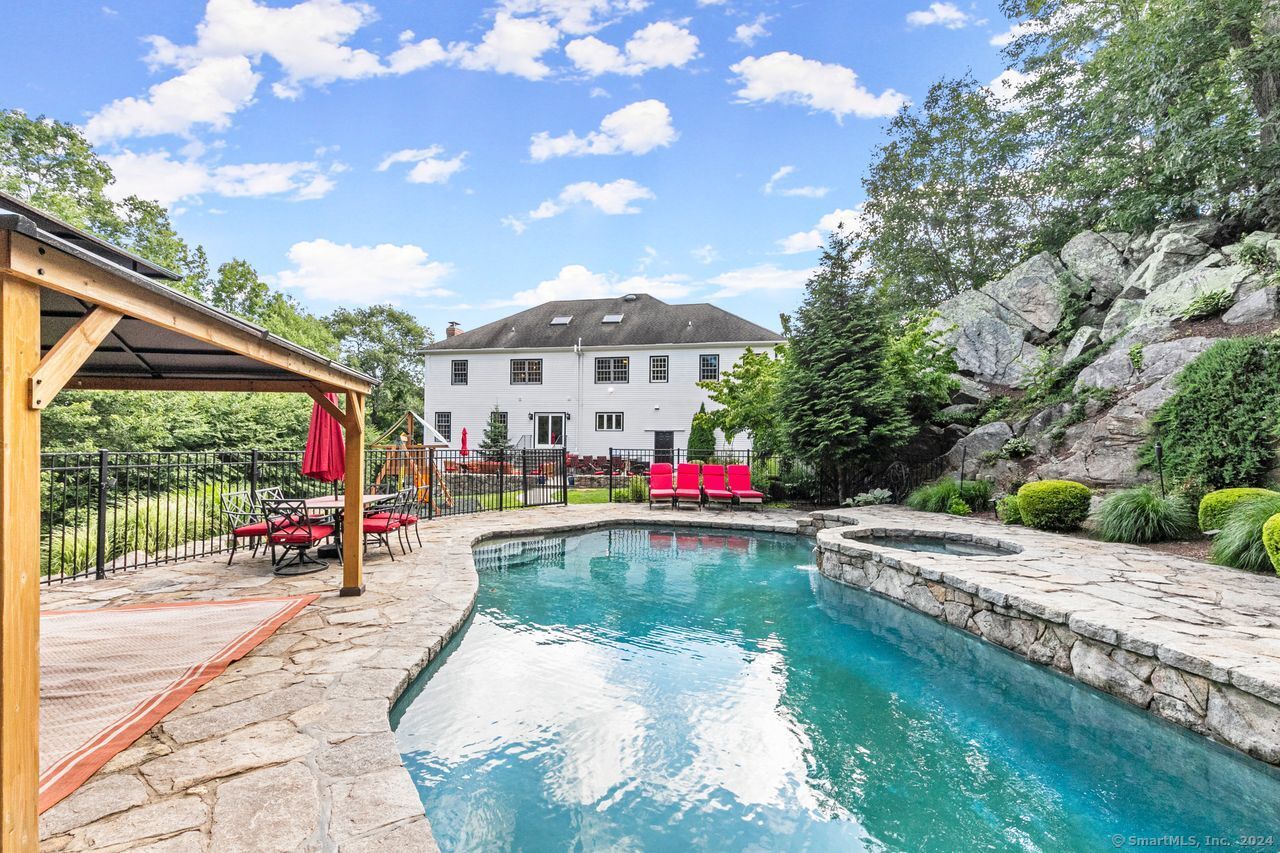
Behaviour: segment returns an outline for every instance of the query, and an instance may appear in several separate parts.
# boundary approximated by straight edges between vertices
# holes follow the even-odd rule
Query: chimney
[[[457,321],[449,321],[446,331],[446,337],[451,338],[462,333],[463,330]]]

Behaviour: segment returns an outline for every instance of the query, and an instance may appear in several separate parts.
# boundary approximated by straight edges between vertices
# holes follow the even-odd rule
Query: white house
[[[671,305],[643,293],[613,298],[549,302],[465,333],[451,323],[446,337],[425,349],[425,417],[454,448],[459,447],[462,429],[467,428],[469,445],[477,447],[496,404],[500,419],[506,421],[509,439],[516,447],[565,447],[570,453],[604,456],[610,448],[657,449],[686,446],[693,416],[704,402],[713,408],[698,381],[719,378],[748,348],[770,349],[783,341],[780,335],[709,304]],[[747,436],[737,436],[733,448],[749,447]]]

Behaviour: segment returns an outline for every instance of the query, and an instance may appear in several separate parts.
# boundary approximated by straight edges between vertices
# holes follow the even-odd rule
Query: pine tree
[[[484,431],[479,448],[483,454],[496,456],[509,450],[511,446],[508,436],[508,426],[498,417],[501,413],[499,405],[495,402]]]
[[[700,406],[699,412],[694,415],[689,433],[688,450],[688,461],[703,461],[711,456],[716,446],[715,432],[706,410],[705,403]]]
[[[900,380],[894,371],[884,369],[889,335],[887,312],[869,279],[862,274],[854,237],[839,229],[832,235],[818,268],[806,284],[806,295],[796,314],[783,325],[789,330],[790,354],[784,369],[779,404],[793,453],[817,467],[831,466],[837,478],[840,501],[858,470],[910,439],[915,432],[906,408]]]

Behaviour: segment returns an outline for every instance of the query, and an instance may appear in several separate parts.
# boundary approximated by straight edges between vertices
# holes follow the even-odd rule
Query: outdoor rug
[[[90,610],[45,611],[41,616],[40,786],[38,807],[42,813],[72,792],[92,774],[229,665],[249,652],[319,596],[305,596],[149,604]]]

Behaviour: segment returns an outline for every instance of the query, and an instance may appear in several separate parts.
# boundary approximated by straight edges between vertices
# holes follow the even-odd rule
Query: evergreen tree
[[[716,446],[714,425],[707,413],[705,404],[701,404],[699,412],[694,415],[689,433],[687,457],[689,461],[703,461],[711,456]]]
[[[486,425],[479,447],[480,451],[486,455],[497,455],[510,449],[511,445],[508,434],[508,425],[499,418],[501,411],[496,401]]]
[[[780,406],[793,453],[817,467],[829,467],[837,477],[840,501],[859,469],[910,439],[914,432],[904,401],[904,392],[898,372],[885,369],[889,338],[887,311],[872,285],[862,273],[854,237],[840,229],[832,235],[818,267],[807,283],[805,298],[794,316],[784,324],[789,329],[789,356],[783,370]]]

